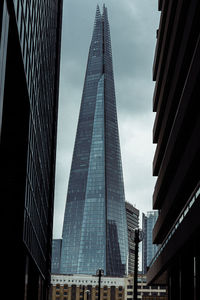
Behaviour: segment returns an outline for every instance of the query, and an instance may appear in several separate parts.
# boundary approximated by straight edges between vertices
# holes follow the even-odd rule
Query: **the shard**
[[[104,4],[102,15],[97,5],[95,21],[92,39],[90,47],[81,104],[69,182],[63,229],[60,269],[60,273],[65,274],[96,274],[96,270],[100,268],[104,270],[104,275],[115,276],[122,276],[126,273],[128,249],[124,188],[121,160],[115,95],[112,60],[110,33],[107,13],[107,9]]]

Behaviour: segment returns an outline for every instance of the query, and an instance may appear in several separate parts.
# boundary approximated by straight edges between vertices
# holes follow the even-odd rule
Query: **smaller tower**
[[[158,211],[149,211],[146,216],[143,212],[142,217],[142,227],[144,234],[144,238],[142,244],[142,268],[143,274],[146,274],[148,266],[150,265],[150,263],[157,251],[158,247],[157,245],[153,244],[152,239],[152,232],[158,216]]]
[[[128,246],[129,250],[128,267],[128,274],[133,274],[134,272],[135,254],[135,245],[133,239],[131,239],[131,233],[134,229],[139,227],[139,210],[137,209],[131,204],[127,202],[125,203],[126,209],[127,224],[128,234]]]
[[[51,273],[54,274],[59,274],[60,272],[60,257],[61,253],[62,239],[53,239],[52,242],[52,254],[51,269]]]

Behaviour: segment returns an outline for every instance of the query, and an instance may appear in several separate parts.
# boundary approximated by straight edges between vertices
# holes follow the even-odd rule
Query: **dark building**
[[[128,235],[128,247],[129,251],[128,252],[128,274],[132,274],[134,273],[135,257],[135,245],[134,241],[132,237],[132,233],[134,230],[135,229],[139,227],[139,210],[134,207],[133,205],[128,202],[125,202],[126,210],[127,223]]]
[[[61,253],[62,239],[53,239],[52,242],[52,254],[51,269],[51,273],[54,274],[59,274],[60,272],[60,261]]]
[[[104,275],[111,276],[121,276],[125,274],[127,266],[128,244],[124,189],[121,160],[115,94],[112,61],[110,34],[106,7],[104,5],[102,15],[97,5],[94,28],[89,53],[86,73],[76,137],[69,181],[63,228],[61,258],[61,265],[60,270],[62,274],[96,274],[96,270],[100,268],[104,270]]]
[[[146,274],[147,270],[147,266],[148,268],[150,264],[158,249],[158,246],[154,244],[153,244],[152,240],[153,230],[155,224],[158,216],[158,211],[148,211],[145,215],[143,212],[142,217],[142,228],[144,235],[142,242],[142,268],[143,274]]]
[[[156,114],[153,135],[154,143],[157,143],[153,164],[153,173],[157,178],[153,198],[153,208],[159,210],[159,215],[153,231],[153,242],[161,245],[151,265],[147,275],[149,283],[163,283],[169,285],[169,299],[200,299],[200,197],[200,115],[199,111],[200,83],[200,2],[196,0],[187,1],[181,0],[179,1],[159,1],[159,7],[161,11],[160,24],[157,37],[157,42],[153,72],[153,78],[156,82],[153,101],[153,107]]]
[[[0,170],[1,186],[0,190],[1,208],[1,241],[2,245],[1,249],[3,265],[2,269],[3,277],[2,287],[7,296],[10,288],[18,299],[47,299],[50,281],[52,232],[55,167],[55,159],[57,124],[58,88],[59,82],[60,48],[62,9],[62,1],[40,1],[0,0],[0,7]],[[11,283],[9,278],[14,278]]]

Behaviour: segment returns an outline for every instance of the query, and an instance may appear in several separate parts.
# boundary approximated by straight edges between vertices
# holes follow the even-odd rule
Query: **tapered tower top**
[[[78,124],[71,169],[63,228],[63,235],[61,257],[61,273],[72,274],[76,273],[81,274],[96,274],[96,270],[100,268],[104,270],[104,274],[110,276],[122,276],[126,273],[128,248],[124,190],[121,161],[114,83],[109,26],[106,8],[104,4],[102,15],[98,5],[97,5],[92,40],[90,46]]]

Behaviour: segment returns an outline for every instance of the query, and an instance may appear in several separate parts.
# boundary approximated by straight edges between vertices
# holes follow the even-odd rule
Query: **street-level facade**
[[[79,274],[69,275],[57,275],[52,274],[51,279],[51,300],[99,300],[99,280],[98,276],[83,275]],[[100,300],[124,300],[125,292],[125,282],[124,278],[110,277],[101,277]]]
[[[2,299],[9,297],[10,285],[18,299],[47,299],[50,283],[51,249],[53,218],[56,144],[60,62],[62,10],[62,0],[56,1],[52,0],[42,1],[0,0],[0,170],[1,186],[0,190],[1,210],[1,249],[3,264],[2,270],[4,274],[2,281],[3,289],[1,293]],[[15,278],[11,285],[8,279],[14,273]]]
[[[99,300],[99,280],[98,276],[83,275],[83,274],[66,275],[52,274],[51,279],[51,300]],[[100,290],[100,300],[133,300],[133,290],[134,286],[133,282],[134,278],[133,276],[117,277],[101,277]],[[157,285],[153,286],[147,286],[146,275],[142,274],[138,274],[138,299],[153,300],[168,300],[167,291],[166,287]]]
[[[138,283],[137,289],[138,287],[137,294],[137,299],[148,300],[168,300],[168,298],[166,286],[155,285],[149,286],[147,284],[146,274],[138,274],[137,285]],[[125,278],[125,300],[132,300],[133,298],[134,280],[134,276],[129,276]]]

